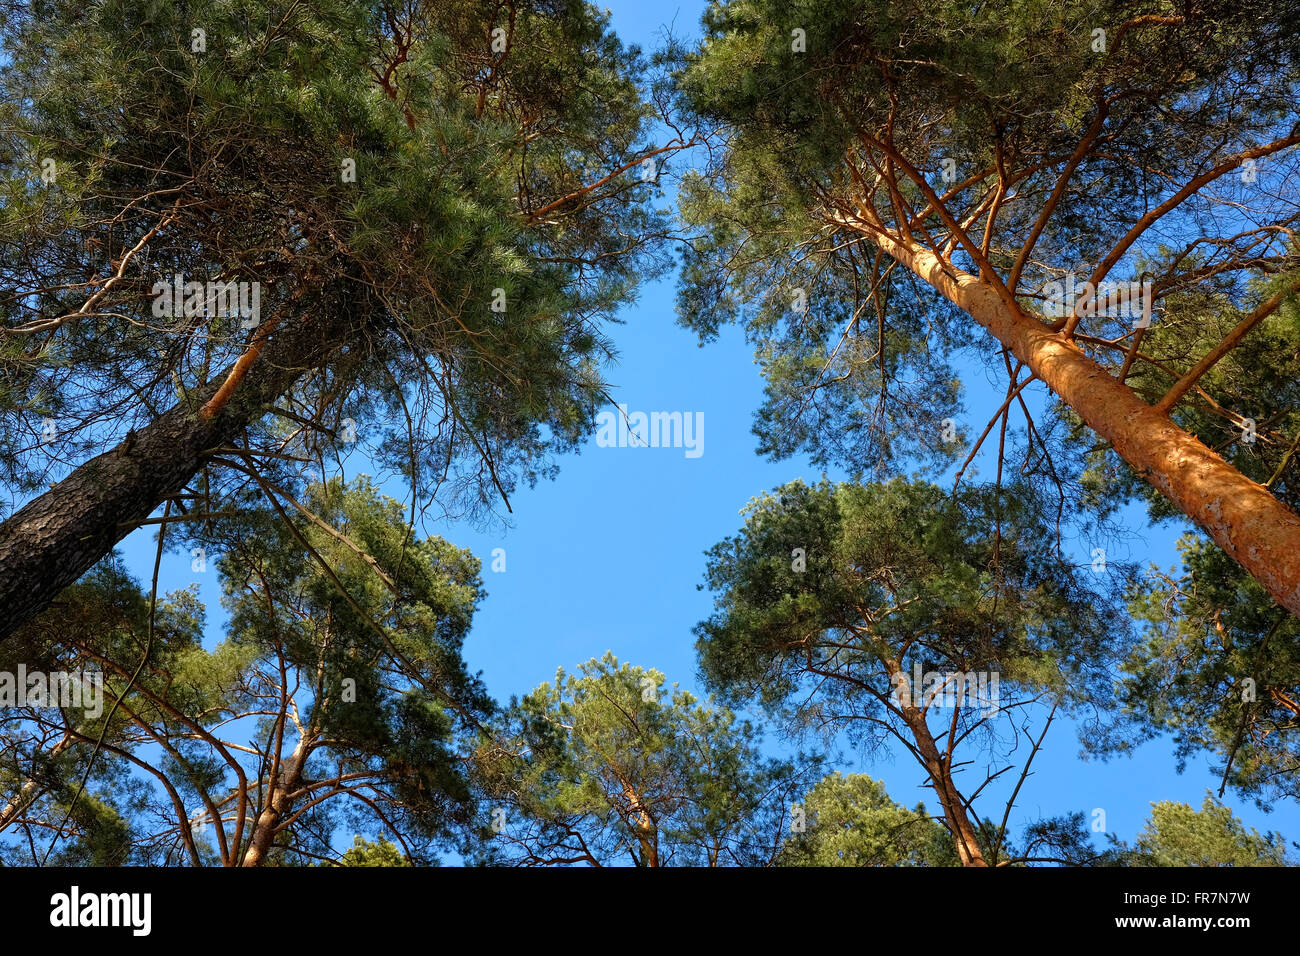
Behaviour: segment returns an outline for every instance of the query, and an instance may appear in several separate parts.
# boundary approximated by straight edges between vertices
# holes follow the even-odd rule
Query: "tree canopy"
[[[707,340],[729,321],[743,324],[764,369],[768,398],[754,420],[761,450],[779,459],[802,453],[855,474],[886,478],[911,465],[963,474],[986,443],[995,446],[997,475],[1012,470],[1054,501],[1058,522],[1094,540],[1122,529],[1122,506],[1139,502],[1157,523],[1186,520],[1196,528],[1171,579],[1157,568],[1132,596],[1137,619],[1151,622],[1149,642],[1132,650],[1123,725],[1089,743],[1110,753],[1171,730],[1182,753],[1217,752],[1225,782],[1263,800],[1294,792],[1298,685],[1291,655],[1300,605],[1300,528],[1296,449],[1300,434],[1300,315],[1296,212],[1300,15],[1263,3],[1145,0],[1098,3],[813,2],[793,8],[764,0],[710,4],[702,45],[681,57],[682,96],[726,144],[683,184],[681,209],[696,232],[680,275],[679,318]],[[985,425],[963,407],[983,376],[957,372],[981,364],[1006,387],[986,393],[996,411]]]
[[[763,758],[759,753],[760,730],[726,709],[701,704],[688,692],[665,687],[662,673],[622,664],[609,654],[581,665],[578,676],[558,672],[554,683],[543,684],[509,710],[505,734],[480,755],[486,806],[493,803],[484,852],[489,858],[518,865],[573,863],[602,866],[629,861],[637,866],[761,866],[775,863],[791,824],[792,803],[821,762],[803,753],[792,759]]]
[[[613,15],[583,0],[101,0],[0,0],[0,865],[296,868],[481,866],[939,867],[1294,865],[1281,834],[1249,828],[1223,800],[1228,791],[1264,810],[1300,794],[1300,6],[1252,0],[715,0],[695,42],[665,33],[650,54],[613,33]],[[704,344],[740,327],[765,388],[752,422],[758,454],[821,479],[694,472],[696,504],[718,478],[744,481],[739,527],[703,555],[705,604],[691,607],[700,693],[608,652],[567,671],[549,656],[499,703],[465,651],[487,592],[467,529],[507,525],[521,491],[551,478],[609,416],[616,335],[643,283],[676,279],[676,320]],[[1158,740],[1213,779],[1202,808],[1159,798],[1132,844],[1106,832],[1104,808],[1033,809],[1040,759],[1062,717],[1072,720],[1085,756],[1125,758]],[[217,567],[220,608],[161,572],[175,553]],[[1107,553],[1110,541],[1156,529],[1182,538],[1146,567]],[[900,753],[907,783],[934,791],[937,809],[897,802],[874,774]],[[570,572],[576,589],[601,572],[599,555]],[[601,522],[584,498],[568,528]],[[726,533],[704,520],[691,552]]]
[[[843,775],[836,771],[822,780],[807,794],[801,805],[806,816],[804,832],[789,835],[780,858],[781,865],[818,867],[835,866],[958,866],[958,858],[946,828],[928,815],[922,804],[910,810],[894,802],[881,783],[864,774]]]
[[[1074,510],[1094,508],[1098,484],[1114,496],[1146,484],[1226,550],[1283,609],[1300,613],[1300,523],[1294,500],[1295,362],[1297,270],[1294,158],[1300,15],[1260,2],[962,3],[822,0],[794,8],[768,0],[735,0],[708,7],[703,44],[685,56],[679,75],[683,97],[725,137],[725,149],[683,186],[683,215],[698,228],[682,271],[681,319],[708,338],[726,321],[743,321],[765,367],[770,395],[756,425],[765,450],[781,457],[801,450],[857,471],[891,466],[899,454],[944,457],[943,418],[957,417],[951,362],[957,349],[968,349],[1006,379],[1006,400],[976,445],[1000,422],[999,462],[1013,451]],[[1036,421],[1021,391],[1036,380],[1057,400]],[[1071,437],[1084,443],[1107,467],[1079,469]],[[1026,422],[1023,439],[1005,433],[1013,410]]]
[[[1287,857],[1284,841],[1275,832],[1262,835],[1252,828],[1248,828],[1230,811],[1208,793],[1199,811],[1188,804],[1169,801],[1153,803],[1151,816],[1132,848],[1125,847],[1128,865],[1143,866],[1213,867],[1226,866],[1273,866],[1294,865]]]
[[[1098,588],[1064,559],[1028,488],[1004,497],[996,487],[967,486],[953,497],[932,484],[897,480],[877,485],[788,484],[749,503],[744,529],[711,550],[706,581],[716,596],[716,613],[697,628],[703,673],[713,687],[733,700],[755,698],[796,727],[843,728],[869,750],[894,737],[916,759],[933,785],[963,862],[996,861],[1007,822],[1004,815],[991,848],[970,798],[984,782],[959,780],[966,750],[988,748],[999,763],[1020,749],[1022,733],[1030,744],[1025,774],[1058,708],[1105,701],[1111,684],[1108,668],[1124,633],[1124,619]],[[1029,733],[1030,721],[1045,720],[1040,734]]]
[[[353,443],[404,476],[419,507],[458,515],[508,504],[512,488],[554,473],[554,454],[573,447],[593,424],[610,350],[603,328],[641,280],[664,267],[665,216],[650,206],[662,164],[691,141],[688,131],[654,144],[646,63],[608,31],[608,18],[584,3],[378,3],[332,0],[290,5],[212,2],[7,5],[0,48],[8,62],[0,86],[0,465],[17,512],[0,525],[4,634],[20,625],[164,502],[187,491],[248,487],[249,479],[230,460],[277,475],[329,460]]]
[[[21,706],[3,732],[8,803],[0,817],[0,829],[37,826],[54,837],[43,846],[8,846],[11,860],[39,864],[64,839],[67,853],[84,853],[109,864],[282,865],[334,859],[333,832],[343,824],[397,836],[404,856],[429,861],[469,837],[475,810],[466,762],[479,726],[493,707],[480,682],[467,672],[459,651],[481,596],[477,559],[439,539],[407,540],[401,505],[376,493],[363,479],[348,488],[337,482],[313,488],[309,505],[329,520],[299,528],[267,512],[249,511],[237,529],[228,528],[220,570],[229,617],[224,641],[204,647],[204,606],[187,590],[153,601],[114,562],[105,563],[2,647],[33,669],[102,673],[105,701],[97,708]]]

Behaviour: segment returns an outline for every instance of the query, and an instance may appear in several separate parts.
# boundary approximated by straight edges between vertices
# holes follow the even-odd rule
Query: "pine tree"
[[[957,349],[983,361],[1006,382],[1005,400],[982,436],[999,433],[998,463],[1019,450],[1022,470],[1055,488],[1066,514],[1105,511],[1119,491],[1145,483],[1171,509],[1190,518],[1282,608],[1300,614],[1300,518],[1297,514],[1295,347],[1298,337],[1295,150],[1300,11],[1254,0],[985,3],[818,0],[794,8],[774,0],[731,0],[708,8],[703,46],[685,57],[679,83],[694,109],[725,131],[728,148],[683,190],[683,215],[699,229],[685,260],[682,318],[707,337],[742,314],[769,380],[769,401],[756,424],[765,450],[781,456],[800,450],[863,471],[914,455],[952,462],[961,445],[943,419],[961,419],[951,362]],[[1041,382],[1059,402],[1035,422],[1022,389]],[[1026,421],[1023,441],[1006,431],[1013,414]]]
[[[463,0],[405,3],[314,0],[284,9],[273,3],[57,2],[11,6],[0,33],[6,64],[0,86],[0,466],[21,508],[0,526],[0,637],[21,625],[165,502],[251,484],[239,465],[289,480],[285,470],[325,461],[354,440],[406,477],[416,498],[458,513],[506,505],[514,488],[554,473],[553,453],[572,448],[593,424],[609,349],[601,328],[641,280],[663,267],[664,218],[648,206],[657,183],[640,175],[646,161],[662,165],[685,141],[650,142],[652,107],[643,99],[644,59],[609,33],[608,18],[582,3],[513,2],[497,8]]]
[[[729,703],[758,700],[791,731],[845,732],[869,754],[893,738],[914,758],[942,808],[944,822],[962,865],[998,865],[1041,854],[1013,851],[1006,835],[1011,802],[1000,818],[982,815],[974,800],[987,782],[1019,766],[1022,785],[1057,713],[1106,706],[1111,694],[1110,664],[1126,645],[1127,624],[1114,597],[1098,585],[1106,579],[1071,565],[1061,554],[1041,505],[1027,487],[963,486],[955,496],[927,482],[895,480],[874,485],[792,482],[749,502],[743,529],[710,549],[706,581],[715,598],[715,613],[696,628],[702,670],[710,686]],[[1063,839],[1048,828],[1026,841],[1031,849],[1044,841],[1060,843],[1075,857],[1076,838]],[[990,773],[971,777],[966,754],[978,747]]]
[[[338,858],[333,834],[344,825],[395,838],[405,859],[429,863],[440,848],[459,846],[471,834],[475,811],[466,764],[493,706],[477,678],[467,672],[460,652],[482,593],[477,558],[439,538],[410,538],[401,505],[362,480],[314,486],[305,504],[321,524],[250,508],[209,544],[219,564],[229,618],[225,638],[213,646],[204,643],[206,609],[188,589],[155,600],[113,564],[103,564],[4,644],[3,651],[36,668],[103,674],[105,695],[99,715],[78,707],[27,707],[5,726],[0,798],[0,831],[31,825],[47,836],[34,861],[24,840],[5,847],[15,863],[77,858],[106,862],[161,865],[301,865]]]
[[[491,863],[530,866],[563,864],[661,866],[772,866],[793,823],[792,802],[820,767],[820,759],[803,754],[783,760],[760,756],[761,731],[726,709],[700,703],[690,693],[665,686],[662,673],[621,663],[608,654],[582,664],[576,676],[558,670],[555,682],[543,684],[511,707],[495,740],[481,748],[478,762],[483,808],[481,857]]]

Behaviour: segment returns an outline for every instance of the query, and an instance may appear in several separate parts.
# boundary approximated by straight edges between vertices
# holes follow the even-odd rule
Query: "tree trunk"
[[[344,316],[304,318],[281,326],[241,383],[232,399],[218,415],[204,420],[197,411],[219,389],[229,369],[200,390],[192,403],[178,404],[113,449],[80,465],[66,478],[24,506],[0,526],[0,641],[44,609],[63,588],[73,583],[168,498],[176,494],[199,472],[205,460],[204,452],[228,443],[306,372],[322,363],[344,339],[348,324]]]
[[[1153,408],[1065,337],[1019,307],[1010,308],[993,287],[974,276],[947,268],[933,253],[877,233],[866,233],[867,238],[969,314],[1078,414],[1089,427],[1107,442],[1141,477],[1162,492],[1261,584],[1278,604],[1300,616],[1300,519],[1265,488],[1244,475],[1190,434],[1175,425],[1168,415]]]
[[[251,836],[248,849],[239,865],[246,867],[260,866],[265,861],[267,853],[274,843],[280,823],[291,814],[293,802],[290,795],[301,786],[308,749],[307,740],[300,740],[294,751],[284,763],[276,780],[269,784],[273,791],[258,817]]]
[[[9,825],[29,803],[39,789],[41,785],[36,779],[28,779],[21,787],[18,793],[0,811],[0,831],[6,829]],[[47,754],[48,759],[52,760],[71,746],[74,739],[70,736],[66,736],[50,749]]]
[[[914,694],[920,695],[919,688],[911,688],[900,661],[887,651],[880,657],[890,678],[891,686],[898,687],[900,683],[909,690],[899,705],[899,710],[913,738],[944,812],[945,824],[953,839],[962,866],[987,866],[965,804],[955,784],[947,761],[939,749],[921,710],[914,702]]]
[[[624,796],[628,802],[628,811],[631,817],[631,822],[641,853],[641,865],[645,867],[659,867],[658,838],[657,828],[654,819],[637,793],[626,780],[619,776]]]
[[[988,866],[979,845],[977,834],[967,812],[966,807],[953,779],[947,762],[939,750],[923,717],[915,707],[903,709],[912,712],[906,719],[944,812],[945,822],[953,838],[962,866]]]

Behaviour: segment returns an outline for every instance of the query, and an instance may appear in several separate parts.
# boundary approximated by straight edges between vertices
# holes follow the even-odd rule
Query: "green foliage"
[[[480,774],[492,816],[485,820],[483,857],[486,861],[523,865],[631,863],[638,866],[693,865],[713,866],[769,865],[777,855],[789,818],[786,808],[820,762],[802,754],[790,761],[761,758],[758,730],[726,709],[702,706],[687,692],[662,688],[663,674],[622,663],[611,654],[581,665],[579,676],[557,672],[556,682],[543,684],[510,709],[504,746],[485,744],[479,755]]]
[[[733,703],[756,698],[791,731],[843,732],[871,752],[892,737],[901,742],[936,783],[948,828],[973,854],[977,846],[993,860],[1015,858],[1005,831],[975,822],[964,832],[953,772],[966,748],[985,747],[996,761],[1010,760],[1020,747],[1029,706],[1071,709],[1101,707],[1112,693],[1110,668],[1127,628],[1114,600],[1065,559],[1030,489],[964,486],[952,495],[928,483],[897,480],[869,485],[793,482],[749,502],[742,531],[710,549],[706,581],[715,596],[715,614],[696,628],[703,673],[711,688]],[[1078,840],[1046,832],[1028,834],[1025,844],[1063,847],[1076,858]],[[972,793],[981,789],[977,778],[967,785]]]
[[[912,457],[937,468],[950,463],[961,443],[944,440],[944,419],[959,417],[961,385],[948,359],[962,340],[960,330],[936,325],[901,274],[849,245],[828,241],[790,194],[768,195],[768,187],[782,180],[769,161],[759,157],[752,172],[756,185],[743,177],[725,194],[698,173],[685,176],[678,199],[684,219],[701,232],[683,255],[678,311],[682,323],[697,330],[703,340],[716,337],[721,325],[743,319],[766,383],[764,404],[756,414],[754,428],[760,452],[778,460],[803,451],[818,465],[841,464],[854,473],[882,474]]]
[[[72,804],[73,790],[63,793],[64,801],[51,803],[50,807],[61,821],[65,815],[76,836],[48,858],[53,866],[84,866],[97,867],[120,866],[131,859],[132,829],[128,821],[106,796],[85,794],[76,803]]]
[[[1229,785],[1266,807],[1279,798],[1300,798],[1296,772],[1300,765],[1300,651],[1300,621],[1271,602],[1261,587],[1220,549],[1199,537],[1187,536],[1180,543],[1184,573],[1179,579],[1153,571],[1132,591],[1131,612],[1144,626],[1144,637],[1125,662],[1121,693],[1125,710],[1110,724],[1109,732],[1090,743],[1099,753],[1128,752],[1144,740],[1164,732],[1173,734],[1182,769],[1190,757],[1209,751],[1221,759],[1213,769]]]
[[[897,192],[865,185],[900,168],[881,155],[868,164],[863,149],[885,141],[939,194],[957,185],[936,175],[948,163],[960,176],[1001,168],[1015,185],[1001,221],[984,244],[993,267],[1005,273],[1093,116],[1100,90],[1111,94],[1104,155],[1086,157],[1067,201],[1048,222],[1025,278],[1059,278],[1041,262],[1097,260],[1167,185],[1140,173],[1149,168],[1201,170],[1204,154],[1222,148],[1224,126],[1236,142],[1256,143],[1290,122],[1298,18],[1263,2],[1199,4],[1184,27],[1147,33],[1124,21],[1175,14],[1168,2],[1063,0],[971,4],[948,0],[814,0],[794,6],[775,0],[730,0],[709,5],[700,49],[681,56],[677,80],[691,109],[725,130],[726,149],[682,187],[681,214],[699,232],[685,255],[679,306],[682,321],[708,338],[726,322],[743,321],[769,383],[756,427],[762,450],[781,457],[807,450],[817,462],[844,464],[852,473],[877,472],[907,457],[942,466],[960,449],[941,439],[943,418],[959,416],[960,386],[949,363],[954,351],[976,343],[980,332],[957,311],[843,224],[846,214],[897,226],[899,203],[918,214],[911,228],[919,238],[948,232],[911,175],[896,175]],[[973,213],[982,194],[955,197],[951,212],[960,220]],[[953,262],[979,273],[964,247],[955,248]],[[790,307],[795,287],[807,295],[806,314]],[[1109,34],[1105,53],[1093,49],[1098,28]],[[1000,355],[980,349],[1000,370]]]
[[[352,846],[341,857],[336,866],[363,867],[411,867],[410,863],[402,854],[396,845],[382,837],[377,841],[369,841],[356,834]]]
[[[16,745],[0,767],[1,806],[34,780],[49,789],[27,812],[54,825],[71,805],[71,839],[58,859],[199,865],[236,862],[254,841],[271,766],[285,801],[263,851],[266,865],[302,865],[332,854],[332,833],[347,824],[369,832],[397,829],[420,863],[467,831],[475,812],[463,755],[493,705],[460,654],[482,591],[477,558],[441,539],[414,537],[400,506],[362,479],[314,486],[306,499],[318,523],[287,523],[272,513],[249,510],[201,537],[219,561],[229,620],[224,641],[204,646],[202,606],[188,590],[161,598],[150,629],[149,598],[116,565],[106,564],[62,595],[59,605],[3,645],[2,666],[103,670],[107,680],[105,713],[93,720],[72,707],[53,712],[29,707],[3,739]],[[101,731],[105,737],[85,794],[71,803]],[[385,866],[390,852],[380,842],[353,855]],[[65,733],[77,733],[75,746],[50,749]],[[124,702],[108,724],[111,702],[121,694]],[[125,682],[146,662],[128,693]]]
[[[678,77],[684,100],[717,127],[726,147],[682,189],[681,214],[699,233],[685,256],[679,300],[680,319],[708,339],[726,322],[743,323],[769,384],[757,426],[762,451],[781,456],[804,452],[856,475],[944,465],[966,449],[940,435],[944,417],[960,421],[961,386],[948,364],[960,349],[998,375],[1014,373],[1005,349],[873,243],[879,233],[927,250],[995,288],[1000,279],[1026,311],[1044,311],[1047,284],[1106,260],[1110,279],[1153,279],[1156,324],[1136,334],[1127,318],[1093,317],[1080,327],[1080,347],[1150,401],[1156,400],[1258,304],[1296,278],[1294,160],[1284,151],[1268,158],[1269,185],[1243,185],[1246,215],[1222,217],[1221,194],[1184,196],[1154,230],[1139,222],[1182,188],[1236,152],[1295,133],[1300,13],[1258,0],[1178,4],[1155,0],[960,3],[953,0],[729,0],[708,7],[701,47],[680,57]],[[1205,375],[1174,412],[1174,420],[1294,508],[1297,434],[1297,311],[1294,296]],[[1145,476],[1134,475],[1063,405],[1052,404],[1020,433],[1005,433],[1008,460],[1023,451],[1022,473],[1054,489],[1064,523],[1081,528],[1111,518],[1126,499],[1141,493],[1158,518],[1176,514]],[[807,312],[790,307],[795,286],[807,293]],[[1225,176],[1210,188],[1230,190],[1238,185]],[[1249,419],[1259,441],[1242,437]]]
[[[1152,804],[1152,814],[1132,848],[1121,846],[1127,865],[1140,866],[1211,867],[1232,866],[1279,866],[1294,865],[1286,856],[1284,843],[1280,835],[1273,833],[1261,835],[1255,829],[1246,827],[1231,811],[1207,793],[1200,812],[1187,804],[1165,801]]]
[[[261,282],[263,322],[310,316],[336,349],[331,368],[292,402],[318,425],[303,437],[314,447],[326,445],[345,414],[367,424],[361,436],[426,495],[437,489],[448,507],[481,509],[517,485],[552,473],[551,452],[574,448],[603,402],[602,367],[611,353],[601,329],[642,280],[668,265],[659,245],[666,219],[647,205],[656,187],[624,175],[593,191],[585,188],[648,151],[652,108],[641,97],[644,61],[609,32],[608,17],[587,3],[519,2],[506,11],[468,1],[401,4],[316,0],[286,9],[263,0],[78,4],[60,1],[12,8],[0,27],[0,129],[0,324],[8,330],[72,316],[94,291],[103,291],[90,314],[63,322],[34,349],[30,332],[4,336],[0,349],[0,474],[29,492],[42,487],[46,453],[56,448],[71,460],[141,424],[216,377],[248,344],[237,318],[201,315],[161,321],[150,312],[155,281],[179,276]],[[163,224],[110,288],[99,285],[145,234]],[[58,441],[41,448],[41,416],[59,420]],[[40,180],[46,158],[57,164],[54,184]],[[508,51],[490,48],[497,28],[507,32]],[[355,181],[345,179],[345,161],[355,162]],[[490,307],[499,288],[506,310]]]
[[[770,707],[793,699],[805,680],[823,666],[839,679],[824,686],[818,697],[854,712],[880,713],[891,692],[887,661],[891,659],[906,673],[918,662],[924,670],[997,671],[1003,687],[1052,692],[1065,700],[1101,699],[1105,681],[1102,664],[1124,630],[1121,616],[1058,552],[1051,529],[1030,494],[1017,487],[1004,496],[991,487],[964,485],[954,497],[931,484],[899,480],[867,485],[793,482],[750,502],[743,530],[710,550],[706,584],[717,596],[715,614],[697,628],[703,669],[715,690],[742,698],[756,691]],[[806,568],[792,556],[801,549]]]
[[[4,709],[5,720],[0,729],[0,833],[11,829],[20,817],[44,822],[53,827],[66,819],[66,839],[61,843],[49,839],[0,845],[0,860],[13,864],[121,866],[134,862],[138,841],[145,838],[136,815],[141,807],[141,782],[132,779],[125,762],[101,758],[91,763],[92,747],[65,739],[70,732],[92,741],[102,734],[113,743],[129,732],[130,721],[124,713],[110,714],[115,688],[120,686],[113,673],[83,651],[89,646],[123,655],[133,669],[141,655],[140,637],[147,629],[148,605],[137,584],[115,560],[100,564],[80,582],[64,591],[56,607],[0,646],[0,672],[16,674],[21,666],[29,672],[106,675],[103,708],[93,708],[91,696],[82,699],[87,706],[52,711],[34,706]],[[201,621],[190,595],[182,593],[160,604],[156,617],[155,644],[165,654],[201,637]],[[86,790],[78,795],[83,777],[87,779]]]
[[[832,866],[956,866],[958,862],[949,834],[943,825],[929,816],[921,803],[911,811],[890,799],[882,783],[864,774],[842,775],[836,772],[822,780],[807,794],[801,805],[806,815],[806,831],[789,835],[780,858],[780,865],[821,867]]]

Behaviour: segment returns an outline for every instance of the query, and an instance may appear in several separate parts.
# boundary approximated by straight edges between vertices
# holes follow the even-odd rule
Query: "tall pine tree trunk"
[[[899,711],[911,735],[944,812],[944,822],[952,837],[962,866],[987,866],[976,832],[966,808],[966,804],[953,779],[949,763],[939,748],[914,695],[920,696],[920,688],[912,688],[899,660],[890,649],[877,641],[875,648],[887,672],[892,687],[905,687],[908,691],[899,704]]]
[[[271,787],[271,793],[255,824],[248,849],[239,865],[246,867],[259,866],[263,864],[284,820],[291,815],[293,803],[292,795],[302,784],[304,767],[309,749],[306,739],[300,739],[292,754],[286,759]]]
[[[193,401],[175,406],[115,448],[88,461],[0,524],[0,637],[7,637],[46,607],[62,589],[76,581],[170,496],[177,494],[199,472],[212,448],[226,445],[308,371],[322,364],[345,339],[349,321],[342,315],[310,315],[279,326],[223,410],[209,420],[199,416],[199,408],[221,388],[229,369],[203,388]]]
[[[947,267],[932,252],[874,231],[863,231],[867,238],[970,315],[1067,404],[1145,480],[1162,492],[1258,581],[1280,605],[1300,615],[1300,518],[1263,487],[1243,474],[1140,397],[1063,336],[1025,310],[1007,303],[989,283]]]
[[[945,823],[953,838],[959,858],[963,866],[988,866],[980,847],[976,831],[971,821],[961,794],[957,788],[947,761],[940,751],[924,719],[915,708],[904,708],[912,713],[906,719],[944,812]]]

